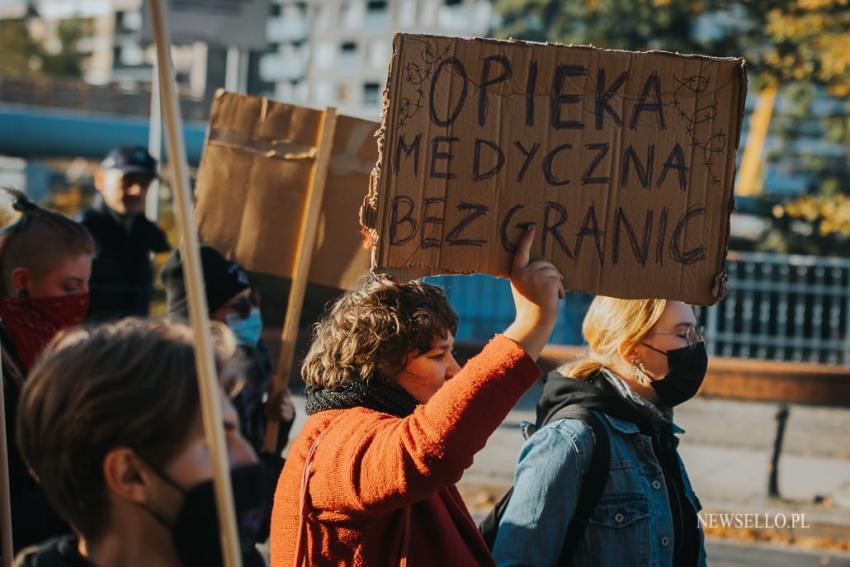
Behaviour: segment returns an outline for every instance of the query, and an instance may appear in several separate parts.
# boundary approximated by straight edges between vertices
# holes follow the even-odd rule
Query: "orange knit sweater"
[[[309,565],[397,565],[402,546],[405,507],[411,506],[407,553],[409,567],[494,565],[493,560],[454,485],[473,461],[473,454],[484,447],[486,440],[539,375],[539,368],[514,341],[498,335],[452,379],[446,382],[434,396],[405,419],[363,408],[324,411],[310,416],[292,447],[276,489],[270,536],[271,567],[292,567],[295,563],[296,544],[302,524],[299,508],[300,485],[306,456],[316,437],[328,428],[316,449],[307,492],[310,504],[305,541]]]

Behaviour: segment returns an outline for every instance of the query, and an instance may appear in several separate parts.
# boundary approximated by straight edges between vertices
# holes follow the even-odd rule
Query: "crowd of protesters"
[[[459,321],[440,287],[369,273],[328,307],[301,367],[308,418],[282,458],[295,412],[287,390],[276,400],[267,397],[273,364],[263,341],[259,297],[244,270],[207,245],[201,248],[203,276],[216,351],[219,391],[243,566],[265,565],[256,545],[268,541],[271,565],[435,565],[705,565],[704,541],[696,516],[700,508],[679,455],[672,408],[696,394],[707,368],[706,353],[692,307],[677,301],[595,298],[583,324],[587,355],[546,376],[537,421],[519,455],[514,487],[481,530],[475,523],[454,485],[519,399],[541,376],[536,361],[550,336],[564,295],[563,277],[552,264],[531,258],[536,229],[530,227],[519,240],[509,275],[516,315],[514,322],[461,367],[452,354]],[[153,278],[151,253],[170,250],[165,234],[143,215],[146,191],[156,176],[156,163],[142,147],[121,147],[109,153],[95,179],[100,201],[77,221],[40,207],[13,190],[13,205],[21,217],[0,233],[0,328],[14,543],[19,566],[222,566],[210,453],[202,422],[180,252],[173,251],[161,274],[167,296],[168,317],[147,321]],[[265,425],[270,418],[282,424],[273,453],[265,453]]]

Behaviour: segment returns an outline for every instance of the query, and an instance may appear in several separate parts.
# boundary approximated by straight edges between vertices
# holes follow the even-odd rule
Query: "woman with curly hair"
[[[458,320],[441,289],[418,281],[400,283],[386,276],[368,275],[336,302],[317,327],[314,341],[301,370],[307,386],[307,421],[291,449],[276,491],[270,541],[272,566],[311,565],[492,565],[493,560],[454,484],[523,393],[533,384],[540,374],[535,361],[554,327],[559,296],[563,297],[562,277],[552,264],[540,261],[528,262],[534,229],[530,229],[520,241],[510,276],[517,319],[461,369],[452,354]]]

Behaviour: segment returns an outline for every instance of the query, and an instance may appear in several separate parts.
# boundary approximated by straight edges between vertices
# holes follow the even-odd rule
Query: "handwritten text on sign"
[[[395,40],[384,123],[383,150],[374,200],[379,266],[416,276],[434,273],[505,272],[522,229],[532,222],[539,228],[535,254],[551,261],[565,273],[569,289],[626,297],[672,297],[696,303],[714,303],[720,291],[737,147],[745,84],[742,62],[657,53],[643,54],[549,45],[398,35]]]

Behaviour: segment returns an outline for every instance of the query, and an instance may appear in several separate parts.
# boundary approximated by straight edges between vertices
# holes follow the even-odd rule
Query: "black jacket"
[[[77,538],[71,535],[50,540],[37,547],[31,547],[24,550],[16,557],[14,567],[96,567],[92,563],[79,554],[77,547]]]
[[[91,302],[88,320],[93,321],[112,320],[127,316],[147,316],[153,289],[153,273],[150,254],[170,250],[165,233],[156,225],[142,215],[133,218],[128,229],[117,214],[110,210],[103,201],[99,200],[95,207],[84,212],[79,220],[91,233],[98,246],[98,252],[93,262],[90,283]]]
[[[537,420],[538,428],[545,419],[564,407],[575,404],[591,410],[607,414],[618,419],[632,422],[646,435],[652,438],[652,448],[664,475],[675,533],[674,564],[678,566],[697,565],[699,560],[700,542],[697,513],[689,502],[677,458],[678,439],[673,432],[671,423],[652,418],[637,410],[635,406],[624,398],[600,371],[585,380],[567,378],[553,371],[547,375],[542,394],[537,407]]]
[[[71,532],[70,528],[51,507],[44,492],[30,474],[21,454],[16,441],[16,423],[18,402],[20,395],[20,386],[21,374],[12,342],[4,326],[0,322],[0,340],[2,344],[4,403],[6,422],[6,438],[7,444],[14,551],[36,544],[48,538]]]
[[[69,535],[48,541],[37,547],[31,547],[22,551],[15,559],[14,567],[96,567],[96,565],[80,555],[77,548],[78,540],[76,536]],[[265,562],[260,553],[256,549],[250,554],[243,557],[243,567],[265,567]],[[218,545],[219,541],[211,541],[208,545]]]

